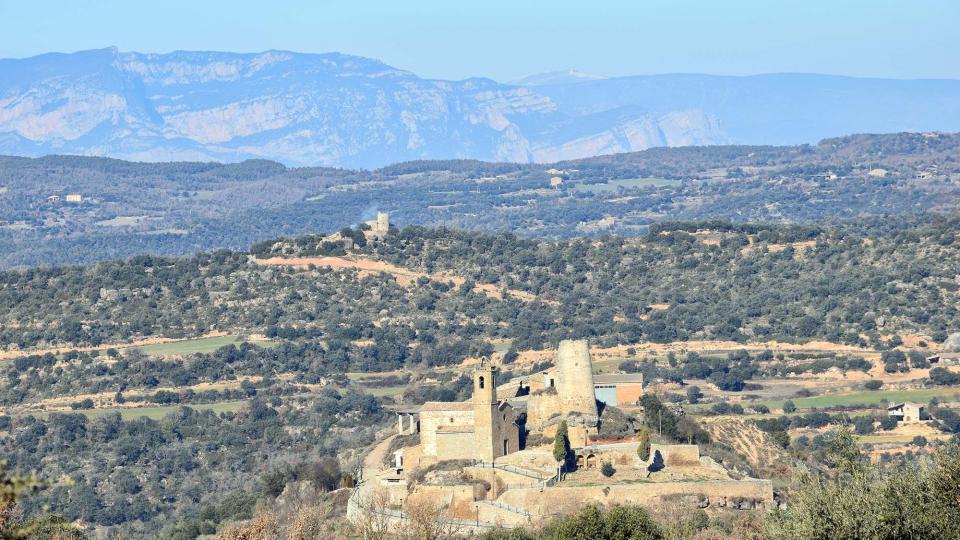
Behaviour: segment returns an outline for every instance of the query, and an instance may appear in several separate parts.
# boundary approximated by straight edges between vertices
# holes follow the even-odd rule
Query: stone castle
[[[377,212],[375,219],[363,222],[366,228],[361,230],[366,242],[380,241],[384,240],[389,232],[390,228],[390,223],[389,214],[385,212]],[[354,248],[354,238],[346,237],[339,232],[337,232],[326,236],[321,239],[320,244],[327,243],[339,244],[346,250],[350,250]]]
[[[395,450],[386,462],[362,471],[362,481],[349,501],[348,515],[353,521],[369,519],[371,511],[402,526],[411,505],[440,505],[448,523],[457,523],[474,532],[501,525],[512,526],[536,523],[588,502],[657,504],[661,500],[686,501],[701,508],[734,507],[738,508],[771,507],[773,503],[772,485],[769,480],[733,479],[724,468],[706,457],[701,457],[697,445],[654,445],[649,460],[643,461],[637,456],[637,439],[599,440],[600,407],[634,405],[642,393],[642,377],[626,374],[594,375],[588,343],[584,340],[560,342],[554,368],[496,384],[496,367],[485,358],[472,370],[473,396],[466,402],[430,402],[397,411],[399,435],[418,442]],[[566,422],[575,470],[561,473],[552,453],[552,440],[560,423]],[[609,479],[598,472],[603,462],[613,463],[618,472]]]

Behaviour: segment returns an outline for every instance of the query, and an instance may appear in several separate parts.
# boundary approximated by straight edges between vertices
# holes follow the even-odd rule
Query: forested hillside
[[[960,216],[926,213],[915,217],[876,218],[855,225],[745,225],[727,221],[663,223],[634,239],[610,236],[557,241],[417,226],[401,228],[343,257],[332,256],[317,237],[265,240],[245,252],[218,251],[183,257],[142,256],[94,265],[0,271],[0,449],[14,472],[39,474],[51,484],[22,503],[29,514],[44,508],[101,529],[115,528],[133,536],[193,537],[254,514],[254,503],[305,488],[319,493],[349,485],[357,454],[382,429],[395,425],[386,406],[468,398],[471,384],[458,371],[463,360],[496,353],[504,367],[503,377],[537,368],[529,363],[512,365],[525,352],[552,348],[561,338],[586,337],[599,347],[708,340],[749,343],[825,341],[884,352],[909,340],[917,351],[936,350],[960,325],[957,270],[960,266]],[[825,370],[870,371],[871,361],[832,354],[804,363],[767,353],[738,353],[723,357],[622,362],[620,369],[645,371],[649,381],[697,379],[713,385],[714,415],[734,411],[718,392],[742,392],[750,379]],[[923,355],[906,357],[884,356],[892,372],[922,369]],[[749,471],[745,461],[720,444],[713,454]],[[192,347],[223,335],[237,338],[214,350]],[[951,371],[930,371],[931,384],[950,384]],[[945,432],[960,428],[947,408],[940,412]],[[795,449],[804,457],[825,443],[815,440]],[[799,427],[845,420],[802,418]],[[763,425],[774,434],[786,433],[782,423]],[[202,338],[165,345],[159,338]]]
[[[955,209],[960,191],[960,136],[945,134],[898,134],[894,135],[862,135],[826,140],[811,146],[732,146],[665,148],[545,165],[490,163],[466,160],[405,162],[373,171],[316,168],[288,168],[270,161],[249,161],[237,164],[195,163],[135,163],[99,158],[52,156],[35,159],[0,157],[0,268],[85,263],[140,254],[170,255],[222,248],[241,249],[266,238],[335,231],[373,217],[376,210],[388,211],[394,223],[450,227],[491,232],[509,230],[522,237],[556,239],[603,235],[643,236],[654,223],[679,220],[723,219],[743,223],[807,223],[893,214],[909,216],[932,209]]]
[[[875,342],[892,333],[920,333],[939,341],[958,326],[956,269],[960,266],[957,217],[931,214],[912,222],[885,218],[852,226],[753,226],[725,222],[669,223],[656,226],[644,237],[632,239],[611,236],[555,242],[453,230],[408,227],[362,249],[358,254],[428,273],[445,270],[468,281],[458,287],[443,279],[418,278],[414,287],[404,287],[388,275],[337,271],[322,267],[304,271],[260,264],[245,253],[222,251],[182,258],[141,257],[89,266],[9,271],[0,274],[0,345],[27,348],[59,344],[94,345],[160,335],[177,338],[219,330],[344,340],[376,338],[374,348],[393,342],[404,352],[392,356],[389,367],[401,366],[416,350],[405,347],[418,331],[439,332],[467,340],[475,336],[512,338],[530,349],[568,337],[590,337],[611,343],[689,339],[825,339],[844,343]],[[280,240],[258,243],[255,254],[317,255],[317,244]],[[531,293],[532,301],[509,295],[493,298],[474,287],[484,284]],[[353,357],[354,369],[362,365],[361,357]]]

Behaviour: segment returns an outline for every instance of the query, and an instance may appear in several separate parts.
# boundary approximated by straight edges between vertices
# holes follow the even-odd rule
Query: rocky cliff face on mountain
[[[498,161],[545,162],[663,146],[744,142],[803,142],[824,136],[856,131],[960,129],[960,83],[953,81],[869,81],[875,93],[865,98],[848,92],[864,80],[803,76],[793,83],[777,78],[674,76],[603,79],[546,77],[532,86],[507,85],[480,78],[457,81],[429,80],[370,59],[338,54],[302,54],[280,51],[251,54],[196,52],[148,54],[105,49],[68,54],[50,54],[21,60],[0,60],[0,153],[33,156],[54,153],[99,155],[146,161],[274,159],[292,165],[324,165],[371,167],[412,159],[473,158]],[[811,129],[805,116],[829,114],[829,109],[844,109],[818,129]],[[764,126],[797,124],[796,133],[779,126],[770,137]]]

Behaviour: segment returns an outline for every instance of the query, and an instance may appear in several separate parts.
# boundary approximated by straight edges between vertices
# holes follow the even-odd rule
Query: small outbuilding
[[[624,373],[620,374],[600,374],[594,375],[594,391],[596,399],[608,405],[617,406],[634,404],[638,402],[643,392],[643,375],[639,373]]]

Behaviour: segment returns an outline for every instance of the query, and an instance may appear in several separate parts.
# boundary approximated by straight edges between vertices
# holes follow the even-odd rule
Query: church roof
[[[473,410],[473,403],[468,401],[466,402],[425,402],[420,409],[421,412],[428,411],[468,411]]]

